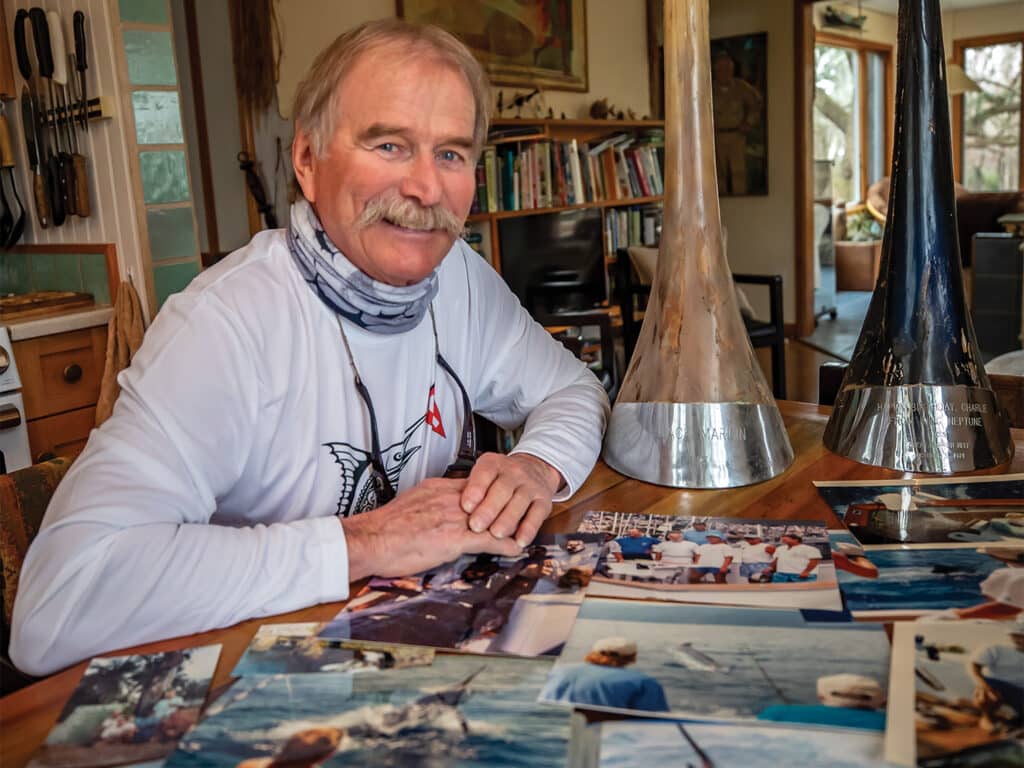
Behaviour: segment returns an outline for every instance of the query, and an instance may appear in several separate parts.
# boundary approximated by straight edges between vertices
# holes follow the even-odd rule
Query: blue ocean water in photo
[[[923,611],[965,607],[977,604],[984,600],[979,585],[991,572],[1007,566],[995,559],[972,549],[937,549],[869,550],[866,557],[879,568],[878,578],[868,579],[840,570],[837,577],[848,609],[852,611],[918,610]]]
[[[537,704],[535,700],[552,663],[548,661],[440,655],[431,666],[347,675],[325,673],[242,679],[224,695],[234,701],[190,732],[166,764],[167,768],[233,766],[245,759],[272,756],[293,733],[312,727],[364,728],[364,734],[345,740],[337,753],[321,764],[328,766],[458,766],[468,768],[563,765],[566,758],[569,714],[564,710]],[[465,699],[442,717],[394,728],[387,717],[425,694],[460,682],[479,670]],[[388,723],[388,732],[365,736],[365,725]]]

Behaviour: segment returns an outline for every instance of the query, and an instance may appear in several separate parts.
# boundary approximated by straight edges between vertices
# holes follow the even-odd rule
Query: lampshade
[[[968,76],[962,66],[955,62],[951,61],[947,63],[946,70],[947,90],[949,95],[957,95],[968,92],[976,92],[981,90],[980,86]]]

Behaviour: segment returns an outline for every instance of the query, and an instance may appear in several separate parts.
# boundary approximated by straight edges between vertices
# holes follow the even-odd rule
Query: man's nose
[[[439,169],[433,156],[427,153],[420,153],[413,158],[400,185],[400,191],[403,196],[414,198],[424,207],[438,204],[441,200],[442,194],[442,186]]]

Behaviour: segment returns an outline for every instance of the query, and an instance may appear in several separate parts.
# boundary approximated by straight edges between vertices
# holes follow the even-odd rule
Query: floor
[[[830,303],[819,306],[816,301],[816,309],[826,306],[835,306],[837,318],[833,319],[827,315],[818,318],[816,328],[812,334],[802,339],[803,342],[824,352],[848,362],[852,356],[873,292],[863,291],[844,291],[834,293]]]

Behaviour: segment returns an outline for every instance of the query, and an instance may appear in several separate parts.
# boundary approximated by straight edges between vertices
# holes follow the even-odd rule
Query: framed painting
[[[585,0],[535,0],[501,3],[484,0],[397,0],[397,13],[399,17],[416,24],[433,24],[451,32],[469,47],[485,68],[493,84],[556,90],[588,91]]]
[[[716,160],[719,196],[767,195],[767,32],[716,39],[711,42],[712,83]]]

